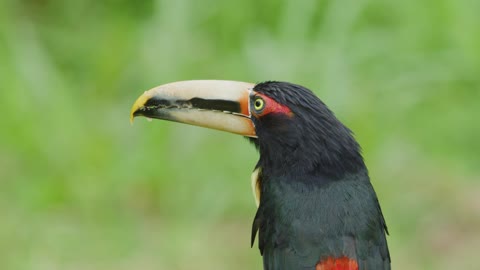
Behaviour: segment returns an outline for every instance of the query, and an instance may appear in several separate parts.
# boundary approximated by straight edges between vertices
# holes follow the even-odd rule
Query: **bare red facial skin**
[[[345,256],[337,258],[329,257],[325,259],[324,259],[317,264],[315,270],[358,270],[358,264],[355,259],[351,259]]]
[[[274,100],[265,95],[258,93],[255,95],[261,97],[264,101],[265,102],[265,106],[263,110],[259,113],[257,113],[253,111],[253,114],[257,116],[264,116],[273,113],[283,114],[288,116],[292,118],[293,114],[290,109],[286,106],[278,103]]]

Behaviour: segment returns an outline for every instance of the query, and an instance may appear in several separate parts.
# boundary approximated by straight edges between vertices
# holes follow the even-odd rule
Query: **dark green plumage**
[[[258,139],[251,139],[260,152],[260,159],[257,166],[261,168],[260,182],[261,196],[260,205],[253,224],[252,243],[258,230],[259,238],[259,247],[264,259],[264,267],[268,270],[293,269],[315,269],[316,264],[329,257],[338,258],[344,256],[357,261],[359,269],[390,269],[390,258],[385,236],[386,226],[376,195],[370,182],[367,170],[360,153],[360,148],[351,133],[313,93],[301,86],[279,82],[267,82],[256,85],[254,91],[269,97],[290,109],[294,116],[288,116],[281,113],[273,113],[254,119]]]

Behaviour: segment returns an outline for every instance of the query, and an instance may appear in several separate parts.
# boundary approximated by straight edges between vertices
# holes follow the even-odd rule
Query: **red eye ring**
[[[253,113],[258,116],[263,116],[271,113],[284,114],[290,117],[294,115],[293,114],[289,108],[285,105],[280,104],[273,99],[263,94],[257,93],[253,97],[253,101],[252,105]]]

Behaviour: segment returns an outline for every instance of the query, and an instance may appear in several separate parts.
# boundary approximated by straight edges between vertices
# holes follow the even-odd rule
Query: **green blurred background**
[[[465,0],[417,0],[257,1],[159,1],[103,1],[1,0],[0,5],[0,228],[0,269],[261,269],[261,260],[257,247],[249,248],[250,226],[256,209],[250,189],[250,174],[258,158],[257,153],[245,140],[235,135],[183,125],[139,119],[132,128],[128,118],[130,106],[143,91],[160,84],[186,79],[223,79],[256,82],[267,80],[284,80],[304,85],[314,90],[356,134],[361,145],[390,230],[389,243],[394,269],[479,269],[480,227],[480,2]]]

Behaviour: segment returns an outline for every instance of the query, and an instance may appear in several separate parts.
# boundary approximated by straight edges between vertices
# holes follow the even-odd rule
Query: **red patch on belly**
[[[315,270],[358,270],[358,266],[357,261],[344,256],[337,258],[329,257],[325,259],[324,259],[317,264]]]

